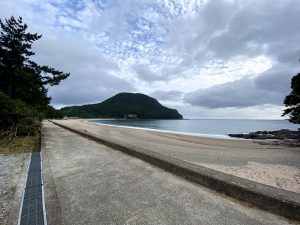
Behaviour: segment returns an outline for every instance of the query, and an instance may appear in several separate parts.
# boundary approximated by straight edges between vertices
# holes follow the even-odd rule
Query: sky
[[[57,108],[65,106],[100,102],[120,92],[143,93],[155,98],[162,104],[176,109],[186,118],[270,119],[281,119],[284,97],[290,93],[290,79],[300,71],[300,24],[298,18],[300,14],[300,0],[144,0],[0,0],[0,16],[2,20],[11,16],[22,16],[30,32],[42,34],[42,38],[32,45],[36,55],[32,58],[39,64],[51,66],[62,71],[71,73],[70,77],[57,86],[49,87],[48,93],[52,98],[51,104]]]

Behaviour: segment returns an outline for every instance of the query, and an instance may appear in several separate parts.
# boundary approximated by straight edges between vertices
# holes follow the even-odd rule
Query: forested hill
[[[100,103],[87,105],[66,107],[61,109],[64,115],[69,117],[92,118],[123,118],[128,115],[135,116],[140,119],[183,119],[182,115],[175,109],[168,108],[162,105],[155,99],[143,94],[137,93],[120,93]]]

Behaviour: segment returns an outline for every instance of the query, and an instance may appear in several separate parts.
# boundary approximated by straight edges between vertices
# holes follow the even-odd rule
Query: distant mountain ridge
[[[157,100],[144,94],[138,93],[120,93],[100,103],[77,106],[65,107],[61,109],[64,115],[69,117],[92,118],[117,118],[132,117],[136,117],[140,119],[183,119],[182,115],[178,113],[177,109],[172,109],[164,106],[160,104]]]

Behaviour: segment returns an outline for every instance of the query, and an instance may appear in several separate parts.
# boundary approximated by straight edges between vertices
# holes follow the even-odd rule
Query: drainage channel
[[[46,216],[45,206],[44,201],[44,189],[42,175],[42,163],[41,156],[40,152],[32,152],[27,177],[26,182],[26,186],[24,190],[23,195],[18,222],[18,225],[47,225]]]

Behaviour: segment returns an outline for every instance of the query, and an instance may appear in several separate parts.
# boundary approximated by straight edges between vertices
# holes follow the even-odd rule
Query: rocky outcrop
[[[286,129],[281,129],[283,130],[273,131],[263,131],[251,132],[247,134],[228,134],[228,136],[238,138],[250,139],[257,140],[270,140],[265,144],[279,145],[283,145],[293,147],[299,147],[300,145],[300,131],[293,131]],[[262,145],[266,142],[261,142]]]
[[[300,132],[298,131],[293,131],[286,129],[281,129],[283,130],[273,131],[261,131],[251,132],[247,134],[227,134],[231,137],[241,138],[248,139],[264,139],[262,140],[269,139],[277,139],[281,140],[290,139],[299,139],[300,137]]]

